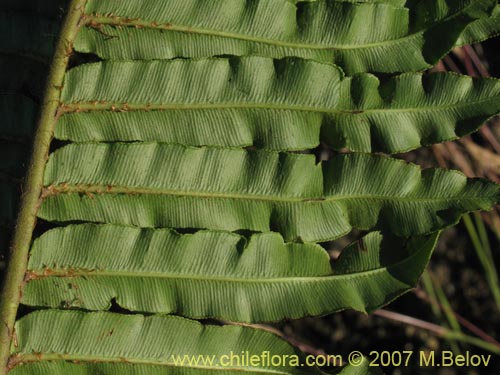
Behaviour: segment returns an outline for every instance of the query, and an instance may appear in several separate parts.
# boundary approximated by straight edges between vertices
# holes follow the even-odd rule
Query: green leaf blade
[[[38,216],[51,221],[77,221],[105,222],[148,227],[199,228],[234,231],[240,229],[265,232],[271,230],[281,233],[287,241],[300,240],[314,242],[337,238],[349,232],[354,227],[362,230],[389,229],[401,237],[429,233],[454,224],[464,212],[477,209],[489,209],[498,199],[498,186],[483,180],[468,180],[459,172],[439,170],[421,171],[418,167],[393,159],[360,154],[340,155],[327,162],[316,165],[314,155],[289,154],[264,151],[249,151],[234,149],[197,148],[151,143],[132,144],[74,144],[59,150],[52,155],[45,173],[46,192]]]
[[[462,34],[457,42],[458,46],[478,43],[490,38],[498,36],[500,33],[500,5],[497,5],[493,11],[492,15],[487,18],[483,18],[476,21],[469,25]]]
[[[17,354],[19,361],[33,357],[33,353],[41,353],[40,359],[32,358],[33,363],[57,359],[49,367],[55,369],[68,367],[62,359],[79,361],[78,365],[68,366],[75,369],[81,368],[84,375],[101,368],[106,375],[116,373],[109,364],[117,365],[118,369],[131,373],[136,369],[147,374],[149,365],[153,369],[160,369],[160,373],[165,373],[165,367],[180,374],[191,374],[212,372],[217,370],[215,365],[175,367],[173,357],[206,355],[217,357],[234,352],[250,351],[260,354],[265,351],[295,355],[303,360],[303,355],[289,344],[273,334],[240,326],[204,326],[199,323],[176,317],[161,316],[123,315],[108,313],[89,313],[47,310],[31,314],[18,322],[16,328],[19,344],[18,348],[13,348],[13,354]],[[264,363],[255,369],[247,365],[234,366],[221,369],[223,374],[245,371],[251,372],[276,373],[276,369]],[[320,373],[316,368],[285,366],[280,371],[286,374],[309,374]],[[23,373],[31,367],[29,363],[15,368],[13,374]],[[55,323],[60,329],[47,336],[48,331],[53,329]]]
[[[394,77],[382,83],[372,75],[346,77],[333,65],[298,59],[273,60],[259,57],[246,58],[140,62],[111,62],[87,65],[70,71],[67,76],[63,97],[66,110],[57,126],[55,136],[63,140],[84,141],[157,141],[201,146],[206,145],[226,147],[256,146],[278,150],[302,150],[316,147],[323,141],[337,149],[348,148],[354,151],[395,153],[407,151],[421,146],[455,139],[476,130],[484,121],[500,112],[500,81],[493,79],[479,79],[453,74],[406,74]],[[146,78],[151,76],[156,84],[152,87]]]
[[[240,1],[213,3],[198,2],[193,0],[178,8],[175,0],[167,2],[154,2],[145,7],[138,2],[128,3],[90,1],[87,7],[87,13],[96,15],[89,18],[89,24],[98,30],[85,29],[76,42],[76,49],[85,52],[96,53],[105,59],[167,59],[177,57],[199,58],[227,54],[242,56],[252,54],[278,58],[293,56],[317,59],[338,64],[349,74],[369,71],[390,73],[422,70],[435,63],[453,47],[463,30],[473,21],[488,17],[495,4],[493,0],[470,0],[444,7],[447,12],[432,11],[432,22],[426,22],[429,15],[428,8],[418,11],[416,17],[424,13],[422,26],[410,31],[410,25],[419,22],[409,19],[408,9],[385,4],[320,1],[299,3],[298,8],[290,1],[255,0],[248,4],[247,13],[242,12],[243,6]],[[151,30],[143,33],[127,26],[145,27]],[[111,29],[108,25],[122,26],[126,29]],[[224,7],[224,11],[217,11],[218,6]],[[115,18],[102,15],[112,14]],[[122,43],[125,39],[132,43]]]
[[[348,308],[364,311],[372,311],[413,286],[426,264],[436,242],[437,235],[426,236],[411,241],[405,246],[401,240],[385,238],[378,233],[372,233],[364,239],[365,247],[363,252],[355,244],[344,250],[342,257],[355,256],[360,260],[346,268],[343,261],[331,268],[327,253],[316,244],[285,244],[279,235],[273,233],[253,235],[243,249],[238,244],[244,239],[234,234],[219,232],[198,232],[192,235],[180,235],[168,230],[152,230],[106,225],[100,226],[84,225],[49,231],[34,244],[29,270],[30,280],[26,285],[23,303],[30,305],[57,307],[76,307],[93,310],[107,310],[114,299],[119,306],[134,311],[144,311],[156,313],[175,313],[194,318],[216,318],[247,322],[274,321],[282,319],[324,314]],[[116,257],[115,248],[121,249],[120,256]]]

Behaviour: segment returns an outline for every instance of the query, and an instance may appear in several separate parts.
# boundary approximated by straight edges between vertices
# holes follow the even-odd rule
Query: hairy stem
[[[86,0],[71,0],[55,51],[50,73],[48,78],[46,91],[34,140],[30,165],[26,178],[18,217],[11,247],[10,261],[5,274],[4,288],[0,297],[0,375],[7,375],[11,342],[14,334],[14,326],[23,288],[30,246],[43,186],[43,177],[50,146],[60,104],[60,98],[64,77],[73,43],[80,25]]]

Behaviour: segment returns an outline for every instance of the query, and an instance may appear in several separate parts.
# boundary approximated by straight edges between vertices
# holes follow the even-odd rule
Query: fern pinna
[[[209,318],[233,322],[254,323],[321,315],[348,308],[371,312],[412,288],[427,264],[441,230],[456,223],[465,212],[490,208],[500,200],[498,185],[448,170],[425,169],[379,153],[394,154],[461,137],[472,132],[500,111],[500,81],[458,75],[421,73],[456,46],[478,42],[500,32],[499,9],[494,0],[214,0],[3,0],[0,6],[2,92],[0,96],[2,157],[1,170],[2,267],[5,271],[0,309],[0,374],[191,374],[218,371],[277,372],[272,366],[175,366],[172,355],[217,355],[243,351],[305,356],[279,337],[254,328],[237,325],[215,327],[188,320]],[[368,234],[346,248],[334,263],[320,243],[342,237],[355,229]],[[285,374],[322,373],[316,367],[284,366],[277,370]],[[378,373],[364,361],[359,367],[345,366],[343,373]],[[318,160],[313,151],[321,145],[334,156]]]

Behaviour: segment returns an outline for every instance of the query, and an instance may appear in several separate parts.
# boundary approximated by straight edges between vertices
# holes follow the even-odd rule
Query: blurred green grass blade
[[[467,214],[463,216],[463,222],[466,228],[474,248],[485,272],[485,276],[498,309],[500,310],[500,286],[498,276],[489,246],[489,243],[484,244],[481,240],[477,230],[472,221],[471,216]]]
[[[490,258],[490,262],[494,263],[493,255],[492,255],[490,243],[487,232],[484,222],[480,213],[475,212],[472,215],[474,219],[475,226],[476,226],[479,237],[481,244],[489,258]]]
[[[430,276],[429,271],[427,268],[422,275],[421,280],[421,281],[426,292],[429,296],[432,302],[433,301],[438,301],[438,299],[434,288],[433,281]],[[441,321],[443,319],[443,315],[439,305],[438,305],[434,303],[430,303],[430,306],[436,318]]]
[[[451,330],[447,330],[443,333],[442,337],[446,339],[459,341],[463,343],[469,344],[500,356],[500,347],[477,337],[468,335]]]
[[[452,312],[449,306],[448,300],[440,287],[440,294],[437,294],[437,288],[440,285],[435,285],[437,283],[431,275],[429,270],[425,270],[423,274],[421,279],[425,290],[429,297],[431,301],[436,301],[436,303],[429,303],[435,317],[442,323],[444,319],[442,312],[444,310],[448,322],[447,326],[452,328],[453,331],[461,332],[460,326],[453,315],[450,318],[449,313]],[[460,353],[460,349],[457,344],[454,340],[449,340],[448,343],[452,349],[453,353]],[[446,304],[448,304],[448,308],[446,308]],[[453,322],[457,324],[449,324]]]
[[[461,327],[454,314],[454,312],[445,293],[436,277],[429,273],[430,278],[437,296],[437,300],[440,304],[443,310],[447,320],[448,324],[453,331],[458,333],[462,333]],[[461,354],[462,352],[460,348],[454,341],[450,341],[449,343],[453,351],[457,354]]]

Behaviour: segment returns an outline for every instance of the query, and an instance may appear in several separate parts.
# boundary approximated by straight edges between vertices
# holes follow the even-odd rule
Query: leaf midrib
[[[52,196],[57,196],[61,194],[74,193],[87,193],[99,195],[106,194],[154,195],[159,195],[182,196],[204,198],[234,199],[243,200],[270,201],[285,203],[307,203],[314,202],[318,203],[357,199],[362,200],[383,200],[409,202],[460,201],[465,201],[481,199],[488,199],[489,197],[484,195],[478,196],[473,196],[469,195],[454,197],[415,197],[407,196],[403,197],[361,194],[353,195],[339,195],[323,197],[283,197],[267,195],[259,195],[226,193],[189,191],[162,189],[157,189],[134,187],[111,186],[97,185],[80,185],[63,184],[59,185],[52,185],[45,187],[42,199]]]
[[[450,110],[458,108],[466,108],[488,102],[500,100],[500,95],[496,95],[481,99],[450,104],[431,106],[396,108],[384,108],[364,109],[360,108],[348,109],[337,109],[287,105],[277,105],[257,103],[230,103],[208,104],[167,104],[112,102],[78,102],[62,104],[60,114],[87,112],[102,112],[106,111],[115,112],[178,110],[205,110],[246,109],[258,109],[288,111],[309,112],[343,115],[367,115],[375,113],[384,113],[433,112]]]
[[[177,279],[211,282],[250,283],[297,283],[328,281],[327,279],[342,280],[350,280],[355,278],[368,276],[381,273],[408,261],[412,257],[408,257],[394,264],[382,267],[364,271],[360,271],[346,274],[332,274],[320,276],[292,276],[267,278],[263,277],[257,278],[250,278],[244,277],[240,278],[228,277],[224,277],[220,275],[205,275],[174,273],[163,273],[147,271],[104,270],[98,269],[93,270],[73,268],[70,270],[50,268],[50,274],[48,275],[43,272],[49,268],[32,269],[28,270],[28,277],[32,280],[56,277],[70,278],[79,277],[89,278],[98,277],[115,277],[138,278]]]

